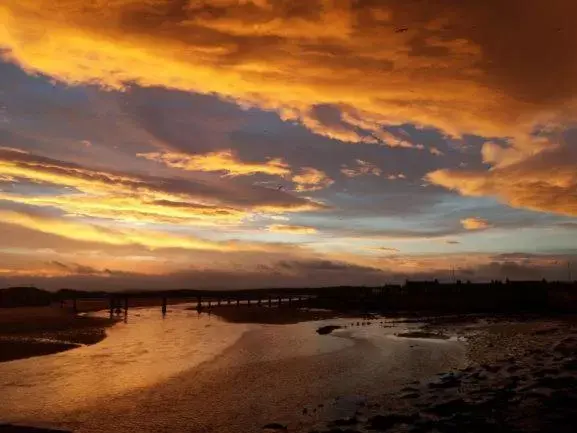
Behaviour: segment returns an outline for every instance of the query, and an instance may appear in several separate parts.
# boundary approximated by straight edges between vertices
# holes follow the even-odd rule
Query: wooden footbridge
[[[103,292],[83,292],[69,291],[59,296],[60,306],[72,308],[74,312],[108,309],[111,316],[127,313],[130,308],[143,307],[159,307],[163,315],[167,314],[168,305],[177,303],[181,304],[190,303],[199,311],[204,311],[223,306],[236,307],[258,306],[263,307],[301,307],[311,304],[318,295],[315,290],[306,291],[302,290],[288,291],[284,290],[268,291],[262,290],[240,291],[182,291],[109,293]]]

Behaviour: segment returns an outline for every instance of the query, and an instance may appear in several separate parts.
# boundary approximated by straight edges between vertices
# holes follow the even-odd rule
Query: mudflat
[[[55,306],[44,306],[42,307],[28,307],[6,308],[0,309],[0,362],[8,361],[59,352],[77,347],[81,345],[94,344],[106,338],[105,328],[115,322],[109,319],[76,315],[72,310]]]

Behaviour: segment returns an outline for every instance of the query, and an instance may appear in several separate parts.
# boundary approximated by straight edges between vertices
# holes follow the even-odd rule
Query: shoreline
[[[80,316],[69,310],[51,306],[49,307],[27,307],[7,308],[0,310],[0,362],[7,362],[62,352],[86,345],[96,344],[106,338],[106,328],[115,324],[116,320],[97,317]]]
[[[550,321],[542,320],[528,323],[508,322],[490,324],[468,335],[468,356],[473,362],[467,367],[446,372],[428,380],[406,385],[398,394],[384,394],[380,399],[359,404],[348,416],[318,425],[307,433],[333,433],[337,432],[360,433],[375,431],[422,433],[439,431],[444,432],[541,432],[552,433],[573,431],[577,416],[573,414],[577,396],[577,324],[576,320]],[[266,432],[288,432],[277,424],[276,428],[262,429]]]

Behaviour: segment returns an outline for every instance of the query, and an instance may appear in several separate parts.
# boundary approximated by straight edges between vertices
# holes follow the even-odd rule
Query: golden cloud
[[[223,172],[228,176],[252,175],[259,173],[271,175],[285,176],[291,174],[290,167],[281,159],[271,159],[264,163],[250,163],[239,160],[232,150],[228,149],[204,154],[191,155],[189,154],[168,152],[166,153],[143,153],[136,155],[154,161],[160,162],[170,167],[192,171]]]
[[[483,230],[488,228],[491,226],[488,221],[479,217],[468,217],[470,218],[465,218],[460,221],[463,227],[467,230]]]
[[[275,233],[299,234],[313,234],[318,232],[315,228],[306,226],[290,225],[278,224],[274,224],[267,227],[267,231]]]
[[[487,196],[492,196],[513,207],[529,209],[544,212],[551,212],[569,216],[577,216],[577,155],[574,148],[566,145],[526,156],[515,155],[515,159],[505,158],[503,165],[497,165],[488,171],[448,170],[438,170],[428,174],[427,179],[432,183],[458,192],[463,195],[476,197]],[[508,158],[511,153],[506,153]]]
[[[292,180],[296,185],[296,191],[304,192],[305,191],[314,191],[326,188],[335,182],[322,171],[311,167],[304,167],[301,171],[301,173],[293,177]]]
[[[157,0],[95,0],[88,3],[80,0],[7,0],[0,7],[0,40],[6,50],[4,56],[32,73],[43,73],[71,84],[90,83],[121,89],[133,83],[144,86],[158,86],[219,95],[243,104],[278,111],[283,118],[301,121],[317,132],[346,141],[384,141],[389,145],[406,146],[405,142],[380,135],[383,125],[413,124],[436,127],[451,135],[471,133],[487,136],[518,136],[517,131],[528,131],[544,120],[543,113],[557,113],[575,98],[577,62],[573,49],[577,31],[572,18],[577,11],[577,4],[569,0],[526,0],[521,8],[516,2],[489,0],[482,5],[444,0],[428,3],[393,0],[387,2],[312,0],[298,9],[289,1]],[[319,107],[333,107],[341,114],[340,120],[314,111]],[[398,26],[407,26],[407,32],[395,32]],[[346,119],[362,119],[363,125]]]
[[[0,149],[0,176],[33,182],[41,186],[56,185],[62,188],[62,192],[30,195],[2,192],[0,199],[35,206],[58,208],[71,215],[139,222],[206,225],[213,224],[237,224],[254,212],[276,213],[295,212],[325,209],[325,205],[306,199],[295,197],[284,192],[255,186],[218,182],[214,183],[175,179],[148,177],[102,171],[7,149]]]
[[[12,224],[70,239],[115,245],[140,245],[151,249],[160,248],[179,248],[199,250],[225,250],[229,247],[217,243],[191,237],[178,236],[163,232],[158,232],[146,230],[120,229],[112,229],[94,224],[88,224],[71,221],[59,218],[55,218],[13,211],[0,210],[0,217],[4,223]]]
[[[118,246],[125,245],[138,245],[152,250],[157,249],[175,248],[179,249],[229,252],[238,251],[273,251],[284,248],[273,244],[251,242],[229,241],[216,242],[188,235],[178,235],[167,232],[140,228],[111,228],[101,225],[74,221],[63,218],[52,217],[45,215],[6,210],[0,210],[0,218],[3,223],[11,224],[41,232],[56,235],[64,238],[100,244],[106,244]]]

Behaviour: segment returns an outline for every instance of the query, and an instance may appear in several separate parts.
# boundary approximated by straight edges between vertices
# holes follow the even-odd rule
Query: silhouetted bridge
[[[107,308],[111,316],[125,312],[131,308],[160,306],[161,312],[166,315],[168,305],[177,303],[181,304],[188,303],[193,304],[198,311],[224,306],[239,307],[243,306],[292,307],[301,307],[310,304],[318,295],[318,290],[280,290],[270,291],[262,290],[240,291],[182,291],[144,292],[126,292],[122,293],[61,291],[59,297],[61,307],[71,307],[75,312],[91,310],[101,310]]]

